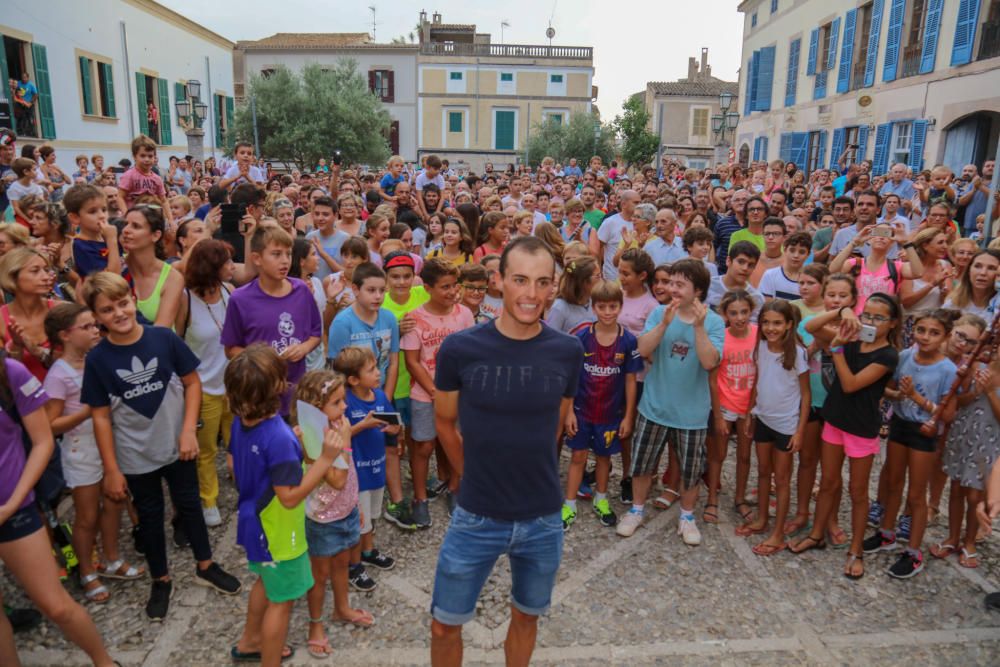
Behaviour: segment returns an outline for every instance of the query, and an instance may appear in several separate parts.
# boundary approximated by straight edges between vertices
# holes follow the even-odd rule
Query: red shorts
[[[878,437],[866,438],[848,433],[826,422],[823,427],[821,437],[823,441],[835,445],[843,446],[847,457],[852,458],[861,458],[877,454],[880,449],[880,442]]]

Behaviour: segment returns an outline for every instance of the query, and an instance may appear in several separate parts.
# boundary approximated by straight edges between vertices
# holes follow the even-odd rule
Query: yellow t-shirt
[[[411,287],[409,298],[404,304],[397,304],[388,293],[382,306],[395,315],[399,322],[406,314],[418,308],[428,302],[430,297],[426,290],[422,285]],[[400,398],[408,398],[410,394],[411,377],[404,360],[404,353],[401,349],[399,356],[398,378],[393,399]]]

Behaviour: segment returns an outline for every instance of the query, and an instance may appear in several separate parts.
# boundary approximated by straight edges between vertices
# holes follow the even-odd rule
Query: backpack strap
[[[898,293],[900,279],[895,262],[893,259],[887,259],[887,268],[889,277],[893,284],[894,294]]]

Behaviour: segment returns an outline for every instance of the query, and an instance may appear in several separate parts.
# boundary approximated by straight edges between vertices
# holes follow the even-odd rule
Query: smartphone
[[[245,215],[246,209],[245,205],[238,204],[225,203],[221,205],[221,216],[220,229],[222,233],[227,235],[236,234],[240,234],[243,230],[242,219]]]
[[[861,330],[859,336],[859,340],[863,342],[874,342],[876,335],[876,327],[869,325],[862,325]]]
[[[719,180],[720,178],[720,174],[716,173],[712,173],[708,175],[708,178],[712,180]]]
[[[891,228],[884,226],[877,226],[872,230],[871,235],[873,237],[877,237],[892,238],[893,234],[893,230]]]
[[[373,412],[372,417],[378,420],[384,422],[389,425],[402,425],[402,421],[400,413],[396,412]]]
[[[121,166],[114,166],[110,167],[110,172],[113,173],[117,174],[121,174],[125,173],[126,169],[125,167]]]

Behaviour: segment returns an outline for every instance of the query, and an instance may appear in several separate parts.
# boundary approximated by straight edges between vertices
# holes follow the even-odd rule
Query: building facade
[[[234,57],[234,73],[237,98],[242,99],[247,81],[251,75],[265,75],[281,64],[296,72],[309,63],[332,64],[345,58],[355,61],[358,71],[367,78],[371,90],[378,95],[392,119],[387,138],[392,152],[412,161],[417,156],[417,53],[419,47],[415,44],[380,44],[372,42],[368,33],[278,33],[264,39],[237,42]]]
[[[725,91],[734,97],[729,111],[737,110],[739,86],[737,82],[726,82],[711,75],[711,67],[708,62],[708,49],[703,47],[700,59],[689,58],[687,77],[673,82],[648,82],[643,94],[644,106],[650,116],[649,129],[660,137],[662,154],[698,169],[708,167],[713,161],[717,136],[713,130],[711,117],[721,113],[719,95]]]
[[[746,0],[738,6],[745,18],[740,89],[743,93],[738,138],[740,160],[779,158],[794,162],[808,172],[835,164],[846,148],[857,147],[848,160],[872,159],[874,173],[884,174],[893,163],[902,162],[917,171],[943,162],[957,172],[967,163],[980,165],[996,151],[1000,122],[1000,0],[832,0],[825,2],[794,0]]]
[[[130,143],[139,132],[153,137],[161,145],[161,153],[183,155],[189,150],[186,134],[174,106],[178,98],[187,98],[186,83],[192,79],[201,82],[200,100],[209,106],[203,126],[205,154],[221,157],[233,111],[233,43],[152,0],[94,0],[84,3],[49,0],[6,0],[0,22],[3,48],[0,52],[0,74],[5,82],[27,73],[39,91],[28,133],[19,133],[20,142],[52,144],[56,149],[57,162],[67,173],[75,172],[74,155],[101,153],[107,166],[130,156]],[[12,125],[9,115],[0,123]],[[10,97],[9,86],[3,90]]]
[[[434,14],[430,21],[422,11],[418,63],[418,118],[419,154],[434,153],[465,169],[482,170],[486,162],[494,162],[498,168],[519,161],[533,126],[545,121],[566,123],[574,112],[591,113],[593,98],[593,51],[592,47],[494,44],[489,34],[477,33],[475,25],[444,24],[440,14]]]

